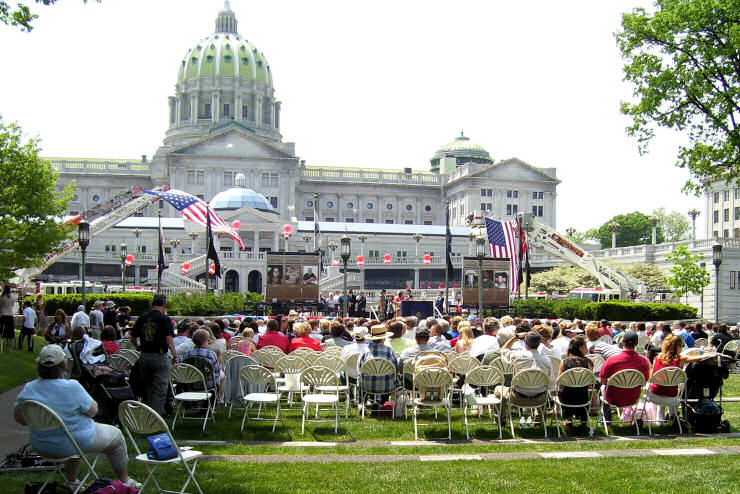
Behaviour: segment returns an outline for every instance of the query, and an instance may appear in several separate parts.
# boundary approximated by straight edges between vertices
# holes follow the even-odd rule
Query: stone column
[[[218,93],[214,92],[212,96],[212,106],[211,110],[212,114],[212,122],[216,124],[219,120],[220,111],[219,110],[220,101],[220,97]]]
[[[255,117],[255,123],[258,128],[262,123],[262,103],[263,99],[261,95],[256,95],[255,100],[255,109],[254,113]]]
[[[234,101],[234,119],[237,121],[242,121],[242,109],[241,111],[242,103],[242,99],[240,95],[236,93]]]
[[[176,112],[177,108],[177,105],[175,97],[171,96],[168,99],[169,113],[168,126],[174,126],[177,121],[177,116]]]
[[[278,251],[280,250],[279,245],[279,237],[278,232],[273,232],[273,251],[277,252]]]
[[[176,123],[177,125],[181,124],[182,120],[183,104],[183,98],[181,94],[176,97]]]
[[[275,103],[275,109],[273,125],[274,125],[275,129],[279,131],[280,123],[280,118],[281,102],[277,101]]]
[[[197,92],[191,95],[191,104],[190,106],[191,110],[190,121],[192,124],[196,124],[198,119],[199,107],[199,97]]]
[[[255,230],[253,233],[254,237],[253,242],[253,252],[258,254],[259,250],[259,238],[260,234],[258,230]]]
[[[414,268],[414,286],[411,288],[416,289],[420,288],[419,287],[420,276],[419,275],[419,268]]]

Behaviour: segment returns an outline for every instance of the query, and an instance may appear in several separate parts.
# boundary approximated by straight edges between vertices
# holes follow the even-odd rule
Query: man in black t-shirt
[[[167,394],[168,376],[170,367],[167,355],[168,349],[173,356],[173,362],[177,364],[177,356],[174,345],[174,331],[171,319],[165,314],[166,296],[161,293],[154,296],[152,310],[145,313],[138,318],[131,332],[132,339],[142,353],[132,371],[136,381],[140,384],[145,403],[151,407],[161,415],[164,415],[164,406]]]

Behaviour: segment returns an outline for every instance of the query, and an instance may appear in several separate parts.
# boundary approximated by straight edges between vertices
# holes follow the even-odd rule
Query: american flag
[[[240,246],[243,251],[244,247],[243,243],[236,230],[224,222],[224,220],[204,201],[192,195],[176,189],[170,189],[164,192],[149,190],[144,190],[145,193],[155,195],[168,202],[180,212],[183,216],[192,221],[205,227],[207,226],[207,215],[210,214],[212,231],[219,233],[225,233],[232,237]]]
[[[502,222],[493,220],[486,218],[486,227],[487,235],[490,246],[491,256],[495,258],[510,258],[510,271],[509,276],[510,282],[510,290],[517,292],[519,287],[520,241],[520,229],[517,220],[511,220]]]

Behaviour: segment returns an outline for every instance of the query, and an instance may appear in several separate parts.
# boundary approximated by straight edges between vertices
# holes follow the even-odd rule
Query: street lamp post
[[[191,253],[192,255],[196,255],[196,241],[198,237],[198,232],[192,231],[188,233],[188,235],[191,240]]]
[[[651,216],[650,215],[649,220],[652,226],[652,245],[656,245],[657,243],[657,225],[659,221],[659,218],[655,216]]]
[[[364,244],[368,237],[366,234],[360,234],[358,237],[361,243],[361,253],[360,255],[364,256]]]
[[[132,231],[136,239],[135,242],[135,246],[134,255],[137,256],[139,255],[139,239],[142,233],[142,229],[137,228]],[[140,282],[140,274],[138,269],[135,264],[131,263],[134,265],[134,284],[139,286]],[[135,262],[135,257],[134,260]]]
[[[81,250],[81,285],[82,305],[84,306],[86,302],[86,250],[90,241],[90,230],[89,232],[90,224],[83,218],[78,225],[78,244]]]
[[[419,233],[416,233],[412,235],[412,237],[416,242],[415,256],[418,258],[419,246],[420,241],[423,237],[423,235]]]
[[[338,244],[335,242],[329,242],[327,245],[327,246],[331,251],[331,261],[332,267],[334,264],[334,255],[336,248],[337,250]]]
[[[566,230],[567,235],[572,238],[576,231],[577,230],[573,227],[567,227]]]
[[[612,233],[612,249],[616,248],[616,234],[619,229],[621,225],[617,222],[609,222],[608,226]]]
[[[696,241],[696,218],[700,215],[700,211],[698,209],[694,208],[688,211],[688,215],[690,216],[692,223],[692,240]]]
[[[704,295],[704,288],[702,287],[700,294],[700,318],[703,319],[703,315]],[[706,269],[706,264],[707,263],[704,262],[700,263],[700,267],[704,272]]]
[[[485,245],[486,239],[482,235],[478,235],[475,240],[476,252],[476,256],[478,260],[478,316],[481,321],[483,317],[483,299],[482,266],[485,255]]]
[[[722,263],[722,244],[716,244],[712,246],[712,261],[715,267],[715,288],[714,299],[715,321],[718,325],[720,321],[719,313],[720,315],[719,306],[719,274],[720,266]]]
[[[312,236],[311,234],[304,234],[302,238],[306,243],[306,252],[308,252],[309,246],[309,241],[311,240]]]
[[[122,292],[125,292],[125,282],[126,268],[127,246],[124,242],[120,246],[121,271]]]
[[[347,265],[351,250],[351,241],[349,236],[345,234],[341,237],[340,241],[341,245],[340,250],[340,255],[342,259],[344,268],[343,279],[343,317],[347,317],[348,305],[347,276]]]

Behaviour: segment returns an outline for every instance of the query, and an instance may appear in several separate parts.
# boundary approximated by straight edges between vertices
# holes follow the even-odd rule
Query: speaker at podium
[[[434,316],[433,301],[403,300],[401,304],[400,312],[402,317],[406,317],[415,316],[420,319]]]

